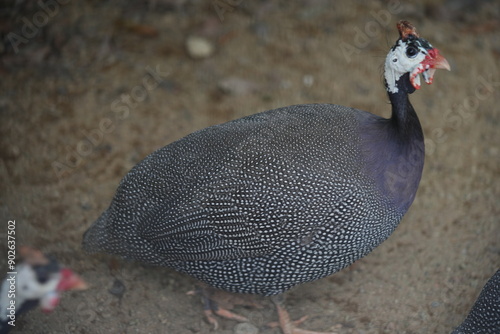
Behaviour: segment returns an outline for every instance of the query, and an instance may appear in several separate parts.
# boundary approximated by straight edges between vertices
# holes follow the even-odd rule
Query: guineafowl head
[[[434,73],[436,69],[445,69],[450,70],[450,66],[444,57],[440,55],[439,51],[435,48],[426,40],[422,38],[417,34],[414,26],[407,21],[399,21],[397,27],[399,31],[400,37],[396,42],[389,52],[386,59],[384,73],[386,87],[389,93],[396,93],[402,88],[407,90],[407,93],[411,93],[416,89],[420,89],[420,79],[419,74],[421,74],[427,84],[432,84]],[[411,85],[408,85],[407,82],[401,83],[406,78],[405,74],[408,74],[408,78]]]

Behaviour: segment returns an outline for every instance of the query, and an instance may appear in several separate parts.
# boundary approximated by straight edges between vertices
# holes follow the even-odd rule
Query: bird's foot
[[[231,320],[235,320],[239,322],[248,322],[249,320],[245,317],[239,315],[235,313],[225,309],[223,309],[215,305],[215,307],[214,308],[206,309],[204,311],[205,316],[208,322],[213,326],[214,330],[216,330],[219,328],[218,321],[214,314],[214,313],[223,318],[229,319]]]
[[[269,327],[280,327],[283,333],[284,334],[339,334],[335,332],[319,332],[307,330],[302,329],[297,327],[309,317],[307,315],[300,318],[299,320],[291,321],[289,314],[286,310],[281,304],[283,300],[279,296],[271,298],[274,303],[276,307],[279,318],[279,321],[268,324]]]
[[[243,305],[259,307],[261,306],[252,300],[246,300],[232,294],[212,288],[203,286],[187,293],[189,295],[193,295],[198,294],[202,296],[202,300],[204,304],[204,311],[205,317],[209,323],[213,326],[214,330],[219,329],[218,321],[215,315],[227,319],[234,320],[240,322],[249,322],[249,319],[243,316],[237,314],[229,310],[235,305]]]

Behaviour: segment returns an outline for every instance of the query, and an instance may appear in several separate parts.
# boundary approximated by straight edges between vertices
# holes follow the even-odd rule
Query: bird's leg
[[[213,326],[215,330],[218,329],[218,322],[214,314],[214,313],[220,317],[241,322],[246,322],[250,321],[247,318],[232,312],[225,308],[221,307],[216,300],[220,291],[214,293],[213,289],[206,287],[201,287],[187,293],[191,295],[196,294],[201,294],[204,305],[204,313],[207,320]]]
[[[202,297],[204,304],[204,313],[207,320],[209,324],[211,324],[213,326],[214,330],[217,330],[219,326],[218,323],[218,322],[213,313],[212,306],[212,301],[204,296]]]
[[[318,332],[305,330],[295,327],[307,319],[308,315],[304,316],[298,320],[291,322],[289,314],[283,306],[283,301],[284,299],[282,295],[278,295],[276,296],[272,296],[271,299],[276,307],[279,318],[279,324],[278,324],[281,328],[283,334],[338,334],[334,332]]]

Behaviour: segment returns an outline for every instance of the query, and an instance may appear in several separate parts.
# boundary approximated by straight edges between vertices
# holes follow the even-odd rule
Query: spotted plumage
[[[451,334],[496,334],[500,333],[500,270],[498,270],[485,285],[480,294],[477,300],[474,304],[469,314],[461,325],[454,330]]]

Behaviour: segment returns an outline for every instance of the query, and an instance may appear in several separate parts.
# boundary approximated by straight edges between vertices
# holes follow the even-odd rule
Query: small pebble
[[[433,308],[438,307],[442,304],[441,303],[437,301],[433,301],[432,303],[431,301],[431,305]]]
[[[190,56],[195,59],[200,59],[209,57],[213,54],[215,49],[212,43],[208,39],[201,37],[193,36],[189,36],[186,41],[186,45],[187,51]]]
[[[229,77],[223,79],[219,81],[218,85],[221,90],[227,93],[238,96],[245,95],[255,92],[258,88],[257,84],[251,81],[244,79],[236,77]]]
[[[234,329],[234,334],[258,334],[259,332],[258,328],[252,324],[250,323],[240,323],[236,325]]]
[[[307,87],[311,87],[313,85],[314,81],[314,77],[311,75],[305,75],[303,78],[303,84]]]
[[[121,299],[126,289],[125,286],[121,280],[115,279],[112,286],[108,291],[112,294],[116,296]]]

